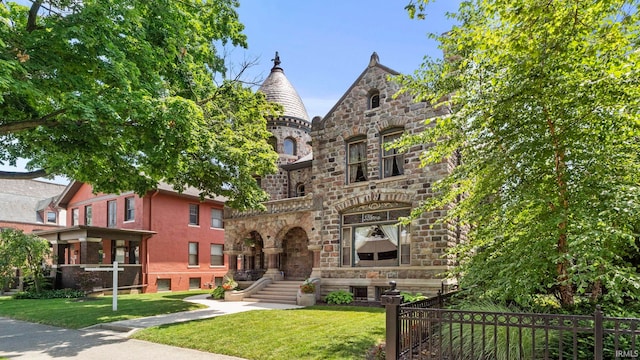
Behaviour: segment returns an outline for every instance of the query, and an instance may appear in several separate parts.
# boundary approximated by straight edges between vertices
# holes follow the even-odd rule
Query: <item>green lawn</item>
[[[198,294],[207,293],[207,291],[191,291],[187,292],[143,294],[131,295],[118,295],[118,312],[112,312],[112,296],[92,298],[86,300],[78,299],[16,300],[9,297],[0,297],[0,316],[63,327],[68,328],[81,328],[96,324],[176,312],[198,309],[205,306],[188,302],[182,301],[183,298]]]
[[[364,359],[368,350],[382,341],[385,335],[385,316],[383,308],[318,306],[294,310],[269,310],[251,311],[186,323],[166,325],[142,330],[134,334],[133,338],[176,346],[256,360],[265,359]]]
[[[266,310],[252,311],[185,323],[168,325],[142,330],[134,334],[135,338],[165,344],[240,357],[254,360],[271,359],[363,359],[368,351],[385,339],[385,316],[383,308],[357,307],[315,306],[307,308],[292,310]],[[0,297],[0,316],[69,328],[80,328],[96,324],[200,308],[200,305],[182,301],[183,298],[205,292],[164,293],[118,296],[118,312],[112,312],[112,297],[106,297],[81,301],[73,299],[17,300],[7,297]]]

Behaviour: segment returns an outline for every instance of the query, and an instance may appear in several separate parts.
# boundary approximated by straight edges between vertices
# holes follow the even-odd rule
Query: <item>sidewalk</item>
[[[144,328],[172,323],[176,323],[210,318],[223,315],[248,311],[255,310],[290,309],[301,308],[300,306],[294,305],[256,302],[250,302],[234,301],[230,302],[208,299],[209,294],[202,294],[183,299],[190,302],[202,304],[207,306],[207,308],[197,310],[160,315],[149,317],[118,321],[110,323],[100,324],[83,329],[83,330],[100,329],[104,329],[126,333],[126,336],[130,336],[133,332]]]
[[[225,302],[206,299],[207,294],[190,297],[184,300],[208,305],[206,309],[108,323],[78,330],[61,328],[15,320],[0,317],[0,357],[15,359],[49,360],[76,359],[107,360],[117,359],[162,360],[186,359],[193,360],[245,360],[240,358],[187,349],[131,339],[127,337],[139,329],[159,325],[214,317],[234,313],[253,310],[286,309],[297,308],[300,306],[266,303],[236,302]]]

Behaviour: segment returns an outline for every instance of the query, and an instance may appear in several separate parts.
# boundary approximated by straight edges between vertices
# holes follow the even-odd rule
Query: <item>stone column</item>
[[[321,278],[320,263],[320,252],[323,246],[319,245],[308,245],[308,250],[313,252],[313,262],[312,271],[309,277],[312,278]]]
[[[270,278],[275,281],[284,280],[284,276],[281,271],[277,267],[277,258],[278,254],[282,253],[283,250],[280,248],[266,248],[262,251],[267,255],[268,263],[268,268],[263,277]]]
[[[235,277],[235,274],[237,270],[237,267],[238,255],[241,255],[241,252],[236,250],[229,250],[223,252],[228,255],[228,271],[226,275],[228,276]]]

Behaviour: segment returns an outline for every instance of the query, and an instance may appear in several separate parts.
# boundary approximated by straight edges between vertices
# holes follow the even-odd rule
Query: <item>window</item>
[[[133,221],[135,218],[135,198],[133,197],[129,197],[125,198],[125,206],[124,221]]]
[[[273,150],[277,152],[277,138],[273,136],[271,136],[268,140],[268,144],[271,146]]]
[[[192,225],[199,225],[199,205],[197,204],[189,204],[189,224]]]
[[[74,208],[73,210],[72,208],[71,221],[71,225],[74,226],[79,225],[79,210],[78,208]]]
[[[85,225],[90,226],[92,225],[92,206],[90,205],[86,205],[84,211],[85,218],[84,221]]]
[[[296,147],[296,143],[294,139],[290,138],[286,138],[284,141],[284,154],[291,155],[296,155],[297,151]]]
[[[296,185],[296,196],[305,196],[305,185],[302,183],[300,183]]]
[[[410,264],[410,231],[408,226],[397,226],[398,217],[408,216],[411,209],[405,208],[364,213],[346,214],[342,216],[341,266],[364,267],[397,266],[406,264]]]
[[[368,99],[368,109],[372,109],[377,108],[380,106],[380,98],[379,91],[375,90],[371,92]]]
[[[223,245],[217,244],[211,244],[210,251],[210,265],[213,266],[224,266],[224,264]]]
[[[47,223],[57,223],[57,213],[53,211],[47,211],[46,213],[47,219]]]
[[[115,199],[107,202],[107,226],[110,227],[116,227],[116,217],[117,211],[116,213],[117,208]]]
[[[160,291],[170,291],[171,289],[171,279],[157,279],[157,290]]]
[[[359,301],[367,301],[368,299],[368,291],[367,287],[361,286],[352,286],[351,289],[352,294],[353,292],[354,300]]]
[[[212,208],[211,211],[211,228],[223,228],[223,211],[220,209],[216,209]]]
[[[354,142],[348,144],[348,183],[351,183],[365,181],[367,180],[366,153],[366,143],[365,139],[360,141]]]
[[[404,161],[403,159],[403,155],[399,153],[397,149],[391,149],[387,150],[385,149],[386,145],[391,143],[398,139],[402,136],[402,133],[396,131],[396,133],[384,135],[382,137],[382,169],[384,178],[401,175],[404,173],[403,165]]]
[[[190,266],[198,266],[199,264],[198,247],[198,243],[194,242],[189,242],[188,245],[188,253],[189,251],[188,264]]]
[[[189,289],[193,290],[196,289],[200,289],[201,287],[201,279],[199,278],[189,278]]]

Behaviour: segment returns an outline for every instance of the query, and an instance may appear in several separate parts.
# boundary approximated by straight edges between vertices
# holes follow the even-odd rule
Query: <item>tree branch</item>
[[[31,129],[35,128],[39,126],[52,126],[57,123],[50,121],[53,118],[66,112],[66,109],[61,109],[50,113],[38,119],[13,122],[8,122],[4,123],[0,119],[0,135],[8,134],[14,132]]]
[[[26,30],[29,32],[31,32],[37,29],[37,24],[36,26],[38,12],[44,0],[37,0],[32,3],[31,9],[30,7],[28,18]]]
[[[12,180],[27,179],[32,179],[40,177],[44,177],[50,175],[44,170],[40,169],[35,171],[27,172],[0,171],[0,179],[8,179]]]

